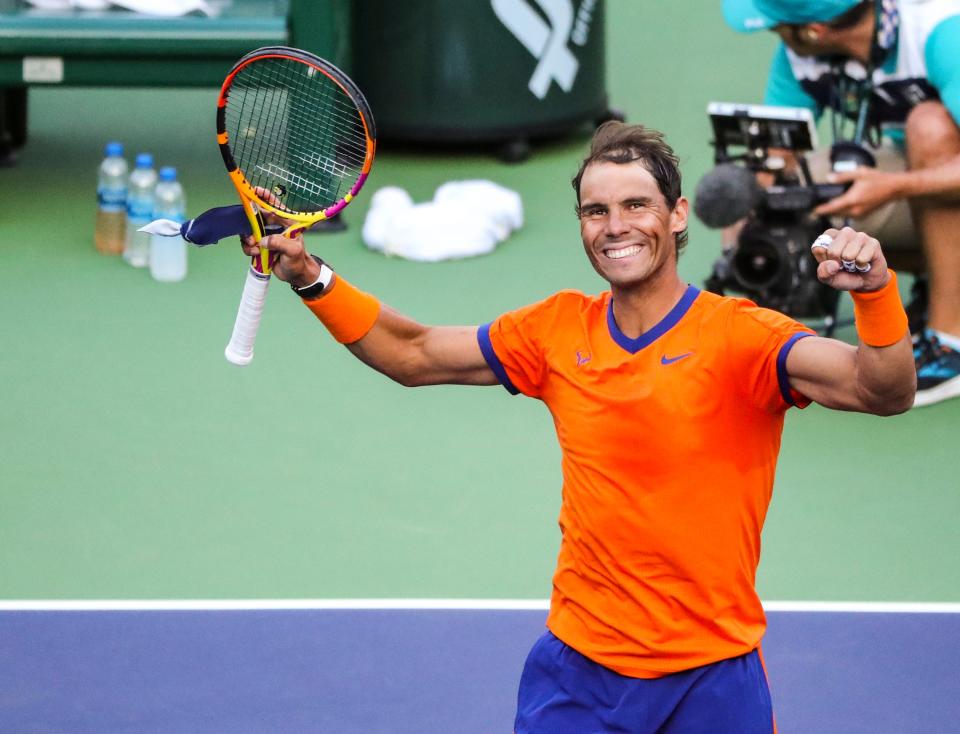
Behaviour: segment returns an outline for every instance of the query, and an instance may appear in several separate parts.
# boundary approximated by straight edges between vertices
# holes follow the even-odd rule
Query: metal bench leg
[[[16,161],[16,151],[25,144],[27,137],[27,87],[10,87],[0,89],[0,166],[7,166],[14,165]]]

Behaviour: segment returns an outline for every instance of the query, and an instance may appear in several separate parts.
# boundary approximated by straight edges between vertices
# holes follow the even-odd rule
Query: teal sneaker
[[[914,340],[914,353],[918,384],[914,407],[931,405],[960,395],[960,353],[948,346],[942,344],[931,330],[926,329]]]

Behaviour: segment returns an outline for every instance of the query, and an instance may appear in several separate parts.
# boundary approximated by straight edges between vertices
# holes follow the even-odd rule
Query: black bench
[[[116,8],[104,11],[42,11],[18,0],[0,0],[0,160],[12,161],[14,151],[27,140],[27,90],[32,85],[57,86],[219,87],[229,67],[244,53],[264,45],[288,45],[307,49],[342,66],[347,59],[350,18],[349,0],[210,0],[219,13],[210,17],[196,14],[172,18],[147,16]]]

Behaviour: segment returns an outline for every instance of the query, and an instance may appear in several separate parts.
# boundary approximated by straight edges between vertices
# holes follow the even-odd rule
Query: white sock
[[[933,330],[935,334],[940,342],[956,351],[960,352],[960,336],[950,334],[937,330]]]

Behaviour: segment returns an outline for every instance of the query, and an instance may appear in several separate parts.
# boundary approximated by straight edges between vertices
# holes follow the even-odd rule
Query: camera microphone
[[[762,188],[756,180],[754,172],[746,168],[732,164],[720,164],[703,176],[696,186],[693,208],[695,214],[700,221],[709,228],[722,228],[732,225],[747,216],[760,203],[763,193]]]

